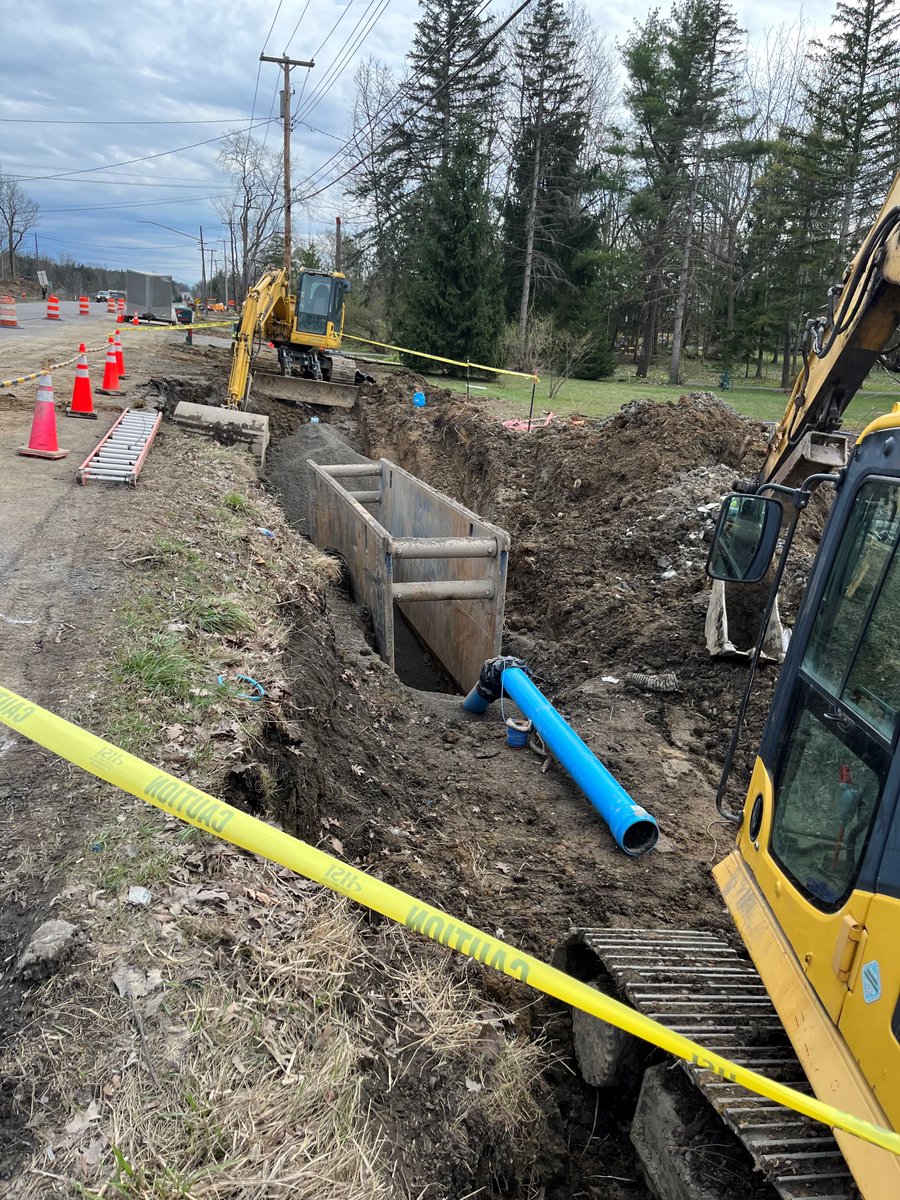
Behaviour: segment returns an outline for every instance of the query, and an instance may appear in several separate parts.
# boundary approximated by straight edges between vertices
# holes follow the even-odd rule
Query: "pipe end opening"
[[[656,844],[659,836],[659,830],[657,825],[653,820],[637,820],[626,829],[622,837],[622,847],[626,854],[633,856],[639,856],[652,850]]]

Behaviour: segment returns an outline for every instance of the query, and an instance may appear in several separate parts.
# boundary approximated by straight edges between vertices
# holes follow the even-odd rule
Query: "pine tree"
[[[578,57],[569,19],[560,0],[539,0],[529,20],[519,29],[513,49],[518,113],[513,141],[510,187],[504,213],[505,267],[510,310],[517,317],[520,343],[524,342],[530,309],[559,312],[561,294],[569,289],[569,299],[582,281],[575,278],[577,265],[595,238],[594,222],[585,212],[583,198],[587,182],[582,160],[587,122],[585,107],[587,84],[574,65]]]
[[[395,152],[407,156],[411,177],[425,177],[439,165],[446,165],[454,148],[457,129],[463,123],[481,144],[491,137],[493,104],[501,80],[493,45],[482,48],[489,37],[492,23],[479,16],[479,10],[484,7],[480,0],[421,0],[421,16],[417,23],[413,44],[408,55],[410,74],[404,87],[404,99],[391,135]]]
[[[677,382],[680,371],[681,344],[690,275],[695,218],[707,162],[713,146],[727,134],[732,115],[729,106],[723,103],[734,67],[739,29],[725,0],[681,0],[667,22],[654,10],[627,42],[622,55],[629,77],[625,97],[633,119],[633,155],[642,167],[646,180],[631,209],[646,246],[646,281],[643,339],[638,375],[647,375],[663,303],[674,297],[671,317],[674,329],[670,380]]]
[[[855,244],[871,223],[898,166],[896,129],[900,92],[898,72],[897,7],[895,0],[838,0],[833,17],[834,28],[825,46],[817,47],[815,80],[808,89],[807,108],[824,169],[818,173],[823,196],[830,199],[834,214],[832,227],[836,236],[835,275],[841,271]]]
[[[354,122],[365,157],[354,172],[351,194],[370,208],[375,224],[365,232],[373,241],[384,290],[391,304],[399,302],[403,278],[418,268],[414,256],[417,237],[431,203],[432,177],[438,168],[445,167],[454,153],[457,136],[464,127],[466,139],[475,138],[479,152],[489,146],[495,130],[494,112],[500,79],[494,46],[483,47],[490,37],[491,23],[479,17],[477,0],[422,0],[420,17],[408,57],[409,69],[405,79],[397,86],[386,71],[370,61],[358,73]],[[464,185],[480,190],[484,181],[469,178]]]
[[[486,179],[487,166],[478,129],[464,122],[457,125],[447,161],[434,171],[429,189],[429,202],[423,209],[421,228],[410,249],[414,268],[407,274],[402,289],[402,312],[397,325],[397,336],[403,345],[455,359],[493,365],[496,361],[503,320],[502,306],[498,302],[501,284]],[[434,363],[405,355],[407,364],[419,370],[434,371]]]

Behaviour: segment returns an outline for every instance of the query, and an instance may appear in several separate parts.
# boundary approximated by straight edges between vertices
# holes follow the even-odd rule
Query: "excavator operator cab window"
[[[329,321],[340,331],[343,296],[342,281],[326,275],[306,273],[301,275],[296,310],[297,331],[322,336],[326,335]]]
[[[889,480],[870,480],[857,492],[798,673],[790,718],[781,734],[771,846],[773,855],[805,893],[821,907],[834,909],[845,901],[855,882],[886,780],[900,724],[900,483]]]

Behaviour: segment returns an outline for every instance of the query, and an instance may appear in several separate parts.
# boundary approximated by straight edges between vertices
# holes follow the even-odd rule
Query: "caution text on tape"
[[[88,772],[177,817],[245,849],[279,863],[455,951],[464,954],[617,1027],[699,1067],[824,1124],[844,1131],[900,1156],[900,1134],[854,1116],[731,1061],[528,954],[241,811],[46,710],[11,691],[0,687],[0,722]]]

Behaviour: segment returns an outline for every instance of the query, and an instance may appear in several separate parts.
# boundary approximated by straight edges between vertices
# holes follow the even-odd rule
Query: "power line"
[[[422,80],[422,73],[442,52],[452,39],[448,37],[428,58],[417,73],[403,82],[394,94],[386,100],[367,122],[348,139],[318,168],[298,185],[298,189],[316,180],[329,165],[351,149],[356,141],[383,116],[402,101],[406,92]],[[526,0],[481,44],[441,86],[428,96],[412,114],[413,116],[448,83],[454,79],[527,7],[531,0]],[[318,190],[303,197],[304,201],[314,198],[350,174],[364,160],[360,158],[339,176]],[[491,0],[485,0],[474,15],[478,18],[490,6]]]
[[[377,0],[370,0],[369,4],[323,77],[320,84],[314,92],[300,116],[308,116],[328,93],[340,77],[343,69],[374,28],[389,6],[390,0],[384,0],[356,41],[351,45],[352,40],[357,30]],[[340,57],[346,47],[346,52]]]
[[[403,82],[394,94],[386,100],[367,122],[348,139],[318,168],[308,178],[300,182],[299,187],[314,181],[316,176],[321,174],[331,163],[349,150],[361,135],[384,115],[402,101],[405,91],[411,88],[421,81],[423,72],[443,51],[452,39],[448,38],[435,49],[416,74]],[[490,4],[492,0],[484,0],[475,14],[476,18],[481,16]]]
[[[279,0],[275,13],[262,48],[261,54],[264,54],[282,6],[283,0]]]
[[[147,161],[180,153],[203,146],[216,143],[230,136],[234,131],[229,131],[214,138],[203,140],[189,145],[100,166],[87,168],[76,169],[43,176],[21,176],[22,181],[34,181],[62,179],[71,175],[95,173],[117,167],[131,165],[135,163]],[[257,125],[268,124],[268,121],[259,121]],[[248,140],[250,130],[255,127],[251,124],[248,128]]]
[[[91,184],[95,186],[151,188],[159,188],[193,190],[200,186],[222,186],[216,184],[214,180],[196,180],[190,183],[152,182],[138,182],[118,180],[100,183],[95,179],[90,180],[69,176],[53,180],[60,183]],[[7,177],[18,181],[39,178],[54,178],[50,176],[26,176],[11,174]],[[231,189],[222,187],[223,192]]]
[[[223,193],[183,198],[176,196],[151,200],[91,205],[69,206],[41,209],[41,215],[61,212],[102,211],[151,206],[163,204],[184,204],[188,203],[215,200]]]
[[[287,57],[287,52],[291,42],[296,34],[302,20],[309,6],[310,0],[306,0],[303,8],[291,34],[287,41],[283,50],[283,55]]]
[[[355,0],[351,0],[341,9],[337,19],[322,42],[312,55],[313,59],[317,57],[327,43],[338,26],[352,7]]]
[[[92,126],[125,126],[190,125],[221,124],[225,121],[245,121],[249,118],[240,115],[234,116],[229,115],[216,118],[197,119],[115,120],[36,118],[20,118],[0,117],[0,123]]]

